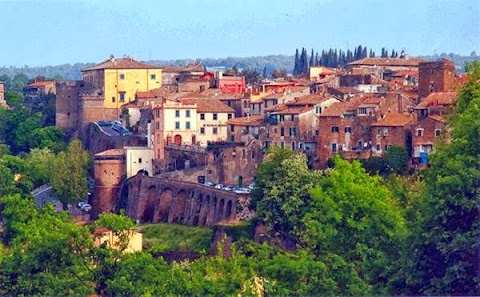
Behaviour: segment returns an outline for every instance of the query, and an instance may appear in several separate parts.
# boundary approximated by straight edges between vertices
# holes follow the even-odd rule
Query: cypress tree
[[[265,63],[263,70],[262,77],[265,78],[267,77],[267,68]]]
[[[315,66],[314,56],[314,52],[312,48],[311,53],[310,59],[309,61],[309,65],[310,67]]]
[[[295,56],[295,60],[293,72],[293,75],[296,76],[299,74],[299,65],[300,61],[298,47],[296,50]]]

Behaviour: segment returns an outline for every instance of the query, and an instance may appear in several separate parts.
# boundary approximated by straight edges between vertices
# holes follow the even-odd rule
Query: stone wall
[[[56,126],[65,129],[76,129],[78,124],[79,114],[79,91],[83,81],[57,81],[56,84],[56,119]]]
[[[143,137],[134,135],[128,136],[109,136],[102,132],[97,124],[93,123],[89,123],[81,132],[80,137],[84,145],[89,151],[92,155],[106,150],[113,149],[122,149],[126,146],[145,146],[146,148],[147,139]]]

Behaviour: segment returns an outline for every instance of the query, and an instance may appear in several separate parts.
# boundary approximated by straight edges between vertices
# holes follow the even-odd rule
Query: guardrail
[[[50,183],[46,183],[46,184],[40,186],[36,188],[31,191],[31,195],[35,195],[40,192],[44,190],[52,187]]]

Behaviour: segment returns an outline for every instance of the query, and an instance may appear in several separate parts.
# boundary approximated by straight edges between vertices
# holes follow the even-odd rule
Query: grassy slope
[[[157,251],[195,251],[199,252],[208,250],[210,247],[212,236],[212,228],[196,227],[170,224],[148,224],[140,227],[140,231],[144,236],[144,249],[153,249]]]

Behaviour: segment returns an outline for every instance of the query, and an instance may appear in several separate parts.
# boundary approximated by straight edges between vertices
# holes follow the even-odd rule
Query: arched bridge
[[[210,226],[222,222],[227,222],[237,219],[237,204],[240,199],[247,197],[244,195],[217,189],[197,183],[185,182],[167,178],[151,177],[141,175],[137,175],[125,181],[120,202],[122,208],[126,208],[128,217],[145,222],[163,222],[184,224],[189,225]]]

